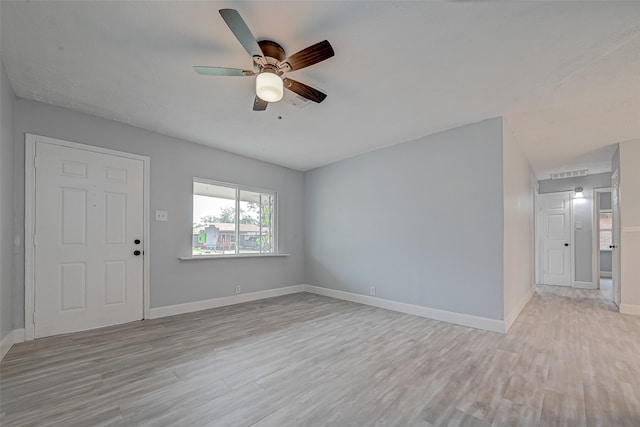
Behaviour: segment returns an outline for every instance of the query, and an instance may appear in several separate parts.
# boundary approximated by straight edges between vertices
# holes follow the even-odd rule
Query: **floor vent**
[[[563,172],[555,173],[550,174],[552,180],[557,179],[561,179],[579,177],[583,177],[588,175],[588,169],[582,169],[584,170],[579,170]]]

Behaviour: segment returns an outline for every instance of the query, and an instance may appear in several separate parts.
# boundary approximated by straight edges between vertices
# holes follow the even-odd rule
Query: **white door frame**
[[[542,208],[541,198],[548,194],[560,194],[564,193],[569,195],[570,205],[569,221],[570,231],[570,281],[569,286],[573,288],[575,281],[575,248],[574,225],[574,191],[560,191],[559,192],[545,193],[536,193],[535,202],[535,268],[535,281],[537,285],[542,284],[543,272],[543,263],[541,262],[542,252],[541,235],[540,233],[541,227],[540,223],[541,219],[540,213]]]
[[[619,310],[622,305],[621,300],[621,287],[622,283],[621,276],[621,257],[622,235],[621,217],[620,188],[620,170],[618,167],[612,174],[611,189],[612,187],[612,217],[613,221],[612,238],[612,243],[614,246],[612,253],[612,290],[613,302]],[[613,195],[615,191],[617,204],[614,204]]]
[[[599,244],[600,222],[599,213],[600,215],[600,194],[603,193],[611,192],[613,188],[610,187],[606,188],[593,188],[593,197],[592,236],[592,281],[594,289],[600,289],[600,253]]]
[[[540,231],[540,222],[539,213],[542,208],[542,205],[540,199],[540,195],[538,192],[539,186],[539,182],[536,185],[536,191],[534,195],[534,265],[534,283],[537,285],[541,284],[542,280],[542,271],[541,258],[539,254],[542,249]]]
[[[35,265],[34,261],[35,251],[34,245],[35,223],[35,180],[36,143],[40,142],[98,153],[117,156],[142,161],[144,169],[143,200],[143,238],[144,246],[143,269],[143,319],[149,318],[150,300],[150,284],[149,280],[150,266],[150,206],[149,202],[150,186],[150,158],[148,157],[57,139],[33,134],[25,133],[25,238],[24,242],[25,258],[25,340],[33,340],[35,333],[34,315],[35,305]]]

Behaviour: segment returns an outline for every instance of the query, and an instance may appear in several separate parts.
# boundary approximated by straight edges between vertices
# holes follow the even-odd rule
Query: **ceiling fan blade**
[[[237,10],[231,9],[222,9],[218,11],[232,32],[244,48],[252,58],[264,56],[255,38]]]
[[[288,63],[292,71],[301,69],[325,60],[334,56],[334,50],[328,41],[324,39],[324,41],[317,43],[302,50],[294,54],[283,61],[283,63]]]
[[[284,87],[292,91],[301,96],[317,103],[321,102],[328,96],[322,92],[307,85],[288,78],[284,78]]]
[[[253,111],[265,111],[268,105],[268,102],[263,100],[256,95],[254,102],[253,109]]]
[[[197,66],[193,66],[194,71],[198,74],[202,75],[221,76],[251,76],[255,74],[252,70],[245,70],[229,68],[219,67]]]

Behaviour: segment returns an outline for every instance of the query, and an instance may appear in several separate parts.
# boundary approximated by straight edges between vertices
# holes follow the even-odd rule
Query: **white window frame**
[[[235,241],[236,241],[234,254],[221,254],[193,255],[192,251],[191,256],[180,259],[230,258],[241,257],[280,256],[278,245],[278,195],[277,191],[261,188],[242,185],[238,184],[198,177],[193,177],[192,184],[192,190],[191,217],[193,222],[193,197],[195,194],[195,182],[231,188],[235,190]],[[240,225],[240,191],[248,191],[257,193],[273,195],[274,200],[273,203],[274,208],[272,222],[272,252],[260,253],[239,253]],[[193,241],[190,245],[193,252]],[[193,233],[191,237],[193,240]]]

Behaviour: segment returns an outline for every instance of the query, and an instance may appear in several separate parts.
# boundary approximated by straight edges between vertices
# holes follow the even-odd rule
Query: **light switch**
[[[582,223],[581,221],[577,221],[576,224],[576,229],[581,230],[582,228]]]
[[[166,211],[156,210],[155,213],[155,220],[158,221],[168,221],[168,212]]]

